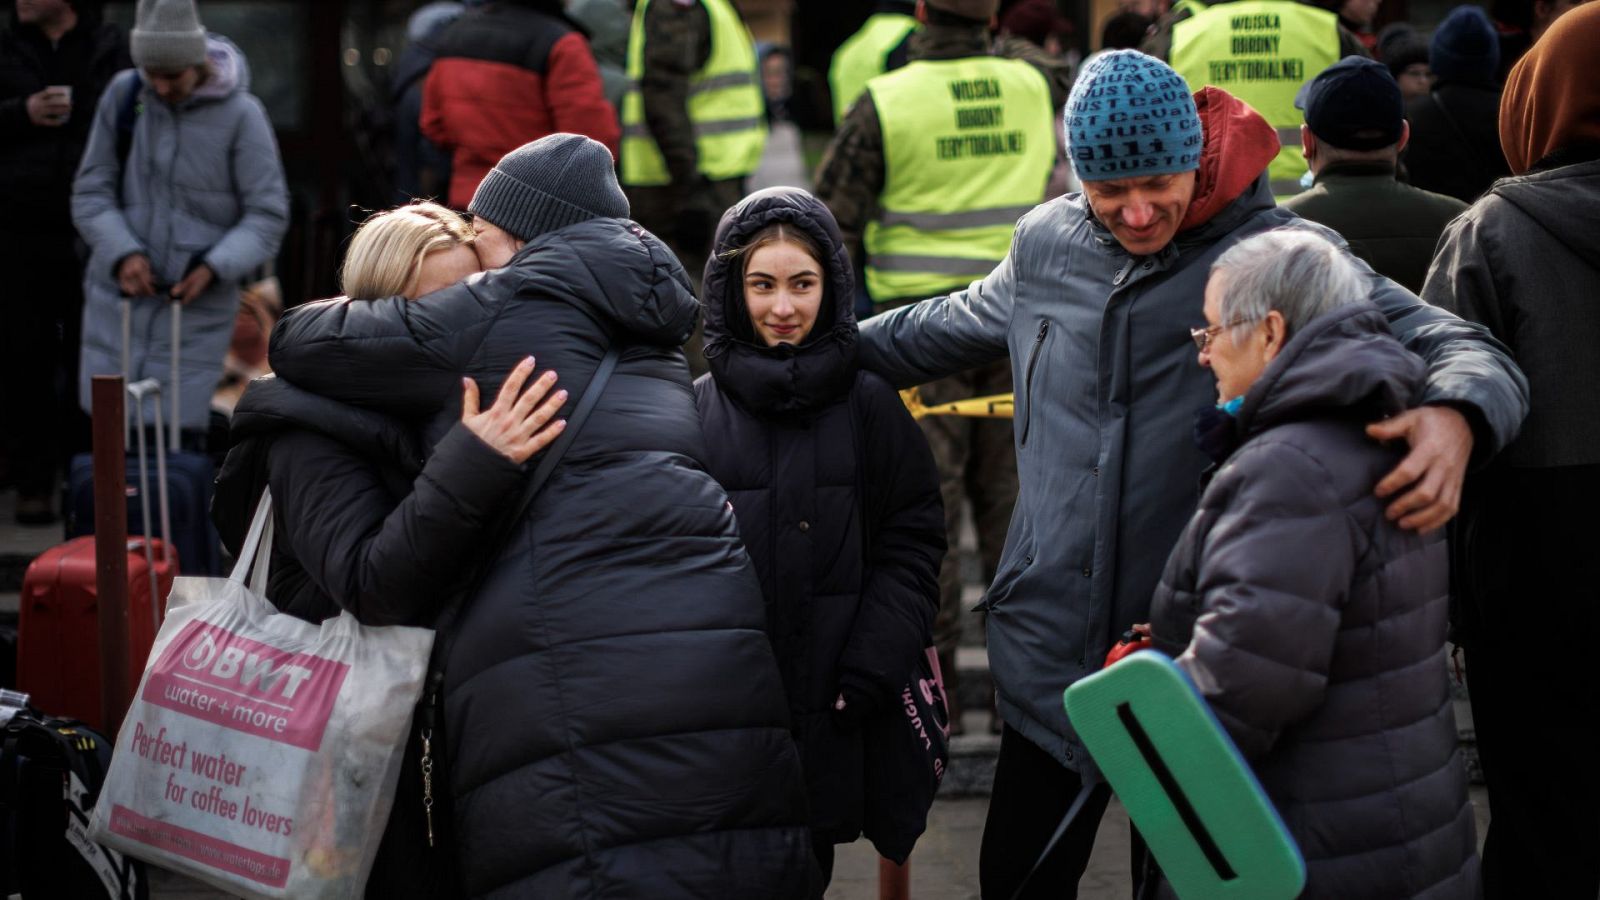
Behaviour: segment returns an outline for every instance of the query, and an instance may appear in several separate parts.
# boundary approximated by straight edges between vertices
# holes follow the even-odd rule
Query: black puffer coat
[[[803,898],[810,862],[801,777],[757,583],[723,491],[700,465],[705,453],[680,344],[693,327],[697,309],[682,268],[660,242],[629,222],[593,219],[541,236],[522,249],[510,264],[419,300],[327,301],[294,309],[274,331],[270,356],[278,375],[319,393],[404,416],[429,416],[428,434],[441,434],[459,418],[460,377],[472,376],[490,397],[516,361],[528,354],[559,373],[574,405],[610,342],[626,349],[600,403],[457,621],[447,661],[446,727],[463,881],[473,897]],[[413,554],[444,567],[460,562],[435,553],[432,535],[416,533]]]
[[[1447,562],[1442,532],[1423,537],[1388,522],[1372,487],[1402,458],[1403,448],[1381,446],[1364,435],[1364,424],[1409,407],[1421,395],[1426,367],[1391,336],[1380,311],[1365,303],[1326,313],[1295,334],[1247,393],[1235,424],[1238,447],[1217,470],[1170,558],[1152,603],[1151,628],[1158,648],[1176,657],[1252,765],[1304,855],[1308,872],[1306,898],[1476,898],[1479,876],[1473,820],[1446,672]]]
[[[938,598],[937,571],[946,547],[937,469],[925,439],[894,390],[880,377],[857,370],[853,274],[834,219],[821,202],[803,191],[775,187],[748,197],[723,217],[715,241],[719,252],[746,244],[757,231],[775,222],[793,223],[827,252],[823,306],[811,334],[799,347],[758,345],[745,305],[741,260],[732,263],[713,256],[705,271],[706,354],[711,371],[695,383],[695,394],[708,449],[707,467],[730,494],[739,528],[760,579],[807,781],[814,841],[849,842],[862,833],[864,796],[861,716],[890,711],[929,638]],[[841,693],[858,708],[836,716],[833,707]]]
[[[212,516],[226,547],[237,553],[264,485],[272,485],[276,526],[268,595],[280,610],[317,623],[346,609],[368,625],[430,625],[454,585],[469,574],[482,537],[523,481],[523,470],[457,424],[427,457],[413,429],[396,418],[302,390],[282,379],[270,376],[252,381],[240,399],[230,424],[232,447],[218,476]],[[428,534],[430,554],[415,556],[417,534]],[[456,567],[436,565],[438,558],[461,560]]]

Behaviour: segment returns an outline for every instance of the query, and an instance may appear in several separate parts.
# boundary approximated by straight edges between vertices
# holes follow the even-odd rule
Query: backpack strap
[[[142,77],[135,69],[128,86],[120,100],[116,115],[116,151],[119,168],[125,167],[130,154],[133,141],[135,121],[140,112],[140,94],[143,86]]]

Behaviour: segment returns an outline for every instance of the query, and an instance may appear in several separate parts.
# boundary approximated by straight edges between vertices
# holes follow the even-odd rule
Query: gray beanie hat
[[[628,218],[631,210],[616,177],[612,156],[603,144],[578,134],[558,133],[538,139],[506,154],[480,183],[467,209],[524,242],[565,226],[596,218]]]
[[[139,0],[134,27],[129,34],[131,59],[137,67],[161,72],[178,71],[202,64],[206,58],[206,32],[199,20],[193,0]]]

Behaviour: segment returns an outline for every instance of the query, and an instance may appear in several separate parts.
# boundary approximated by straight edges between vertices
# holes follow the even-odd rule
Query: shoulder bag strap
[[[605,354],[568,420],[565,430],[547,450],[527,482],[520,500],[501,521],[498,540],[491,543],[493,554],[484,560],[469,589],[454,603],[442,610],[434,625],[436,636],[420,714],[426,718],[436,712],[455,620],[459,618],[473,596],[479,592],[505,542],[520,522],[580,432],[586,420],[596,405],[620,358],[621,349],[613,344]],[[437,723],[425,722],[428,728]]]

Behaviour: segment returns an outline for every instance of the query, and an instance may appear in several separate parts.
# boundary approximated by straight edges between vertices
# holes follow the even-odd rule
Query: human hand
[[[520,389],[534,369],[535,361],[530,355],[512,370],[491,407],[480,412],[478,387],[474,379],[463,377],[462,422],[483,442],[513,462],[520,464],[554,441],[566,427],[566,419],[551,420],[569,396],[565,389],[549,393],[557,378],[555,371],[547,371],[519,394]]]
[[[1381,441],[1404,439],[1410,446],[1410,453],[1375,488],[1376,496],[1386,499],[1399,494],[1386,508],[1386,517],[1405,529],[1425,533],[1445,525],[1458,511],[1463,483],[1474,441],[1472,430],[1464,415],[1455,409],[1439,406],[1423,406],[1366,427],[1368,436]]]
[[[149,297],[156,291],[148,257],[141,253],[134,253],[125,257],[119,265],[117,273],[118,286],[123,295],[131,297]]]
[[[60,127],[68,121],[71,111],[70,94],[60,87],[47,87],[27,97],[26,108],[29,119],[34,125],[42,127]]]
[[[185,277],[171,288],[170,297],[186,305],[192,301],[207,289],[214,282],[215,274],[208,265],[202,263],[189,272]]]

